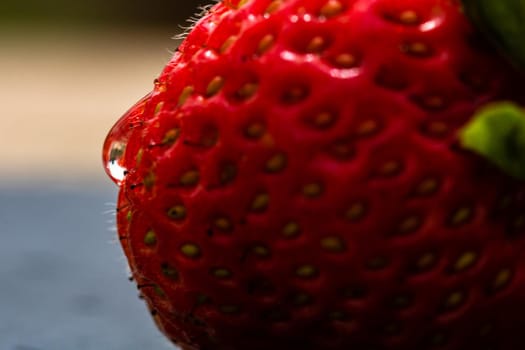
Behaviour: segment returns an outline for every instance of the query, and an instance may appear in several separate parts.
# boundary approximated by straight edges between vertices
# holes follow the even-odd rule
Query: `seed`
[[[313,53],[319,53],[324,49],[326,42],[325,44],[325,39],[321,36],[314,36],[309,43],[306,48],[306,52]]]
[[[195,244],[189,243],[185,243],[187,244],[182,245],[180,249],[183,255],[184,255],[189,258],[195,258],[199,256],[201,252],[199,247]]]
[[[220,279],[223,279],[231,277],[232,275],[231,271],[227,269],[223,268],[216,268],[212,270],[212,274],[216,277]]]
[[[197,184],[199,180],[199,171],[195,170],[190,170],[183,174],[180,179],[180,184],[184,186],[192,186]]]
[[[452,293],[446,298],[444,305],[445,309],[450,310],[458,308],[463,302],[465,298],[464,292],[460,291],[456,291]]]
[[[176,220],[181,220],[185,218],[186,216],[186,210],[185,206],[181,205],[176,205],[168,210],[167,214],[169,218]]]
[[[419,22],[419,18],[418,14],[414,11],[410,10],[405,10],[407,11],[404,11],[400,14],[399,19],[403,24],[409,25],[416,24]]]
[[[156,233],[152,230],[148,230],[144,238],[144,241],[145,245],[150,246],[152,246],[156,244],[157,242],[157,238]]]
[[[365,204],[361,202],[357,202],[353,204],[352,204],[345,213],[345,218],[350,221],[356,221],[360,219],[365,215],[366,209]]]
[[[477,258],[477,254],[475,252],[471,251],[466,251],[468,252],[463,253],[456,261],[453,267],[454,271],[456,272],[460,272],[465,270],[475,264]]]
[[[192,86],[186,86],[182,91],[179,97],[178,104],[178,106],[182,106],[194,92],[194,87]]]
[[[229,231],[231,230],[233,225],[229,219],[224,217],[219,217],[221,218],[217,218],[214,222],[214,227],[222,231]]]
[[[308,279],[308,278],[312,278],[316,276],[318,272],[316,268],[312,265],[303,265],[299,267],[298,267],[295,272],[297,277]]]
[[[464,206],[459,208],[454,211],[450,217],[449,222],[450,226],[456,227],[464,224],[471,218],[473,214],[473,210],[469,207],[468,206]]]
[[[170,279],[174,280],[178,279],[179,275],[178,271],[174,268],[170,266],[167,264],[163,264],[161,267],[162,274],[166,277]]]
[[[304,196],[310,198],[314,198],[320,196],[323,191],[323,188],[321,184],[317,183],[311,183],[306,185],[305,185],[302,190]]]
[[[298,235],[300,229],[299,225],[295,222],[292,222],[294,221],[288,223],[283,227],[282,232],[283,236],[287,237],[285,238],[290,238]]]
[[[341,238],[333,236],[329,236],[331,237],[326,237],[321,240],[321,244],[322,248],[328,251],[336,253],[343,252],[345,249],[345,243]]]
[[[209,97],[213,96],[213,95],[217,94],[222,87],[224,83],[224,78],[220,76],[215,76],[210,82],[207,87],[206,92],[206,96]]]
[[[257,55],[261,55],[269,50],[273,45],[275,41],[275,36],[271,34],[266,34],[260,41],[257,50]]]
[[[356,66],[357,62],[357,58],[353,55],[349,53],[343,53],[338,55],[337,55],[334,60],[335,64],[343,68],[351,68]]]
[[[168,130],[164,136],[162,143],[164,145],[170,145],[174,144],[179,137],[180,133],[180,129],[178,128],[174,128],[169,130]]]
[[[398,233],[401,234],[407,234],[416,231],[421,225],[421,219],[419,216],[413,215],[406,218],[402,221],[398,227]]]
[[[282,1],[280,0],[273,0],[267,8],[266,7],[265,14],[271,14],[277,10],[282,4]]]
[[[320,13],[320,15],[326,18],[329,18],[335,16],[339,14],[343,11],[344,8],[341,2],[337,0],[330,0],[321,8]]]
[[[416,194],[422,196],[426,196],[435,193],[439,185],[439,183],[437,179],[433,178],[427,178],[422,181],[417,187],[415,191]]]
[[[257,195],[253,201],[251,206],[251,210],[255,212],[261,212],[267,209],[269,202],[270,199],[268,194],[266,193],[261,193]]]
[[[280,171],[284,169],[286,167],[287,159],[286,155],[282,153],[278,153],[269,159],[266,164],[266,171],[271,173],[275,173]]]
[[[245,83],[237,92],[237,96],[242,99],[247,99],[251,97],[257,92],[259,85],[256,83]]]
[[[251,124],[245,129],[245,135],[249,138],[254,139],[258,139],[264,135],[266,129],[265,127],[262,123],[258,122],[255,122]]]

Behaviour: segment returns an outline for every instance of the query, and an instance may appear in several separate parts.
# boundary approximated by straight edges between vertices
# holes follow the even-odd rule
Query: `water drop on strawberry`
[[[124,179],[130,167],[127,163],[125,155],[128,142],[130,135],[134,132],[135,128],[143,122],[143,116],[146,104],[150,99],[151,94],[148,94],[140,100],[122,116],[112,128],[105,139],[103,147],[103,164],[108,175],[117,185],[120,185]]]

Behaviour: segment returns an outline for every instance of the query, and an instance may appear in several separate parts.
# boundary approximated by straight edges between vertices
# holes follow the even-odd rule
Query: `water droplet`
[[[119,186],[124,179],[128,170],[125,160],[126,160],[125,153],[128,141],[135,128],[143,122],[143,115],[145,106],[151,97],[150,93],[140,100],[120,118],[110,131],[106,137],[103,148],[103,161],[106,172],[111,179]]]

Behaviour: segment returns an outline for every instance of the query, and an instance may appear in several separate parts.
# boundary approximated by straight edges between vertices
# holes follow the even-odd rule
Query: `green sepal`
[[[483,33],[497,46],[501,49],[508,58],[518,66],[525,70],[525,1],[521,0],[462,0],[464,9],[466,14],[477,27]]]
[[[462,146],[484,157],[510,175],[521,180],[525,180],[525,110],[515,104],[508,102],[499,102],[487,106],[478,111],[474,117],[460,132],[460,138]]]

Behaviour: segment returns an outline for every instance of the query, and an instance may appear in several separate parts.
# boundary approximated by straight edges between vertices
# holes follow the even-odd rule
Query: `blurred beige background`
[[[22,31],[11,28],[0,32],[0,97],[2,108],[0,115],[0,180],[20,182],[48,180],[69,183],[98,180],[103,175],[100,157],[102,143],[107,132],[112,125],[134,102],[151,89],[153,80],[171,56],[170,51],[175,49],[177,44],[172,37],[178,29],[174,24],[172,28],[131,28],[99,27],[95,29],[79,28],[72,31],[54,27],[26,28]]]
[[[177,1],[157,0],[140,2],[95,0],[74,2],[63,0],[27,0],[23,2],[12,0],[2,0],[0,4],[0,177],[0,186],[9,186],[31,183],[49,182],[66,185],[107,181],[101,166],[101,148],[105,135],[113,124],[123,113],[152,88],[153,81],[168,61],[178,44],[173,38],[188,17],[198,11],[198,6],[212,1],[200,0]]]

